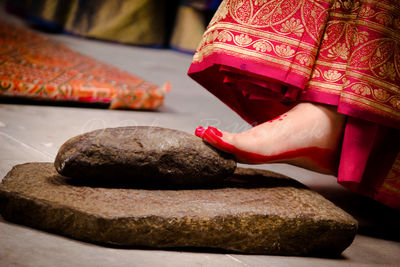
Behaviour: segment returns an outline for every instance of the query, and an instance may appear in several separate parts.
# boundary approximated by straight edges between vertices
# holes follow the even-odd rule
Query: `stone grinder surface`
[[[159,248],[178,247],[198,247],[217,248],[235,252],[287,255],[338,255],[353,242],[357,229],[357,222],[352,217],[317,193],[310,190],[294,180],[269,171],[239,168],[218,187],[175,189],[159,187],[151,188],[141,188],[134,184],[113,184],[103,180],[87,179],[75,179],[62,176],[55,170],[53,163],[29,163],[15,166],[4,178],[0,187],[0,214],[7,220],[93,243],[123,246],[143,246]]]

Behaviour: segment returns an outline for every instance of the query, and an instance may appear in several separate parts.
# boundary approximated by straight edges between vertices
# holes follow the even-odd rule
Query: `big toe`
[[[201,126],[197,128],[195,132],[196,136],[200,137],[208,143],[217,148],[223,151],[230,153],[232,152],[232,147],[233,147],[231,143],[233,140],[234,134],[233,134],[226,132],[221,131],[215,128],[210,126],[206,129]]]

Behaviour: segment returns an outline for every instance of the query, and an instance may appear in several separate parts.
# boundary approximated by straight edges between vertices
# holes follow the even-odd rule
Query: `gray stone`
[[[232,174],[236,167],[236,162],[226,154],[218,151],[205,143],[198,137],[181,131],[157,127],[139,126],[137,127],[123,127],[102,129],[83,134],[70,139],[60,148],[55,161],[55,166],[58,172],[64,176],[103,179],[116,179],[121,178],[141,183],[155,184],[159,183],[185,185],[218,183],[222,181],[225,177]]]
[[[357,230],[357,222],[349,215],[321,196],[293,180],[268,171],[238,168],[233,176],[226,180],[223,186],[211,189],[173,190],[148,190],[133,188],[111,188],[93,184],[89,187],[83,184],[71,184],[71,179],[62,176],[57,173],[52,163],[29,163],[15,166],[6,176],[0,186],[0,212],[4,219],[89,242],[122,246],[143,246],[160,248],[175,247],[200,247],[215,248],[239,252],[285,255],[338,255],[351,244]]]

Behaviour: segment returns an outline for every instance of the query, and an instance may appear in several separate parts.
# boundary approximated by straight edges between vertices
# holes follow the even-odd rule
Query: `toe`
[[[203,126],[198,126],[200,127],[196,128],[195,133],[195,135],[201,138],[203,138],[204,132],[205,132],[205,128],[201,127]]]

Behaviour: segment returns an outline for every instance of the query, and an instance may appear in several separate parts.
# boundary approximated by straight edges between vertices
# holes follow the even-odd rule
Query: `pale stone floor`
[[[241,131],[249,127],[241,119],[210,94],[185,75],[191,60],[191,56],[173,51],[142,48],[85,39],[62,35],[48,35],[53,38],[82,53],[115,65],[122,69],[160,85],[167,80],[172,83],[174,89],[166,96],[165,106],[158,112],[130,111],[117,111],[97,108],[79,107],[51,106],[0,102],[0,180],[16,164],[38,161],[53,161],[59,146],[69,138],[81,133],[98,128],[132,125],[151,125],[172,128],[192,133],[198,125],[213,125],[228,131]],[[319,258],[232,254],[202,250],[194,251],[108,248],[78,241],[8,222],[0,217],[0,266],[230,266],[400,266],[400,238],[398,229],[400,225],[400,217],[399,213],[362,197],[350,193],[336,184],[334,177],[319,174],[284,164],[272,164],[255,167],[272,170],[289,176],[300,181],[332,201],[358,219],[360,224],[359,233],[350,247],[344,251],[341,257],[333,259]],[[22,22],[1,12],[0,17],[18,23]]]

